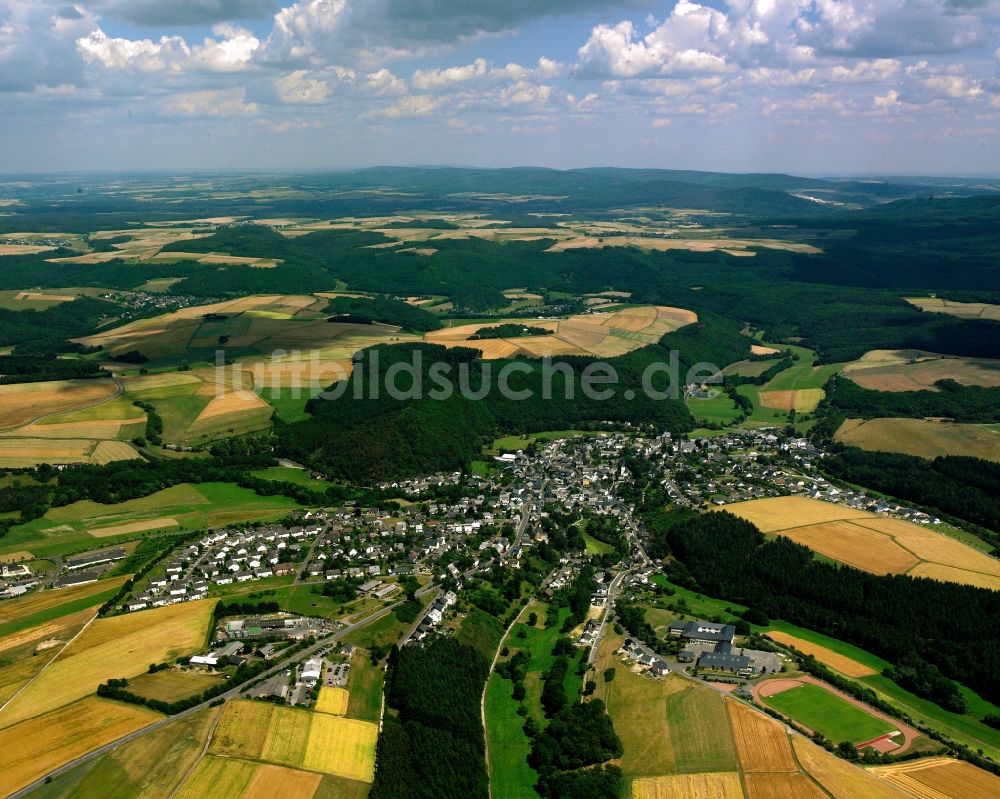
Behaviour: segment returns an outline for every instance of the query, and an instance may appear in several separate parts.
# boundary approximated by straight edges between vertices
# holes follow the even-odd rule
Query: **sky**
[[[429,0],[0,0],[0,172],[91,170],[316,170],[388,164],[581,167],[592,166],[657,167],[743,172],[774,171],[810,175],[1000,175],[1000,0]]]

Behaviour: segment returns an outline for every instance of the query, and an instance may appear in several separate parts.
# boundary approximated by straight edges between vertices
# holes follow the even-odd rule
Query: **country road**
[[[329,646],[345,635],[382,618],[394,610],[401,603],[397,603],[379,609],[368,616],[321,639],[309,647],[283,660],[250,680],[235,686],[209,701],[202,703],[180,713],[165,718],[96,749],[42,776],[30,784],[9,795],[7,799],[20,799],[45,783],[46,779],[57,777],[70,771],[79,766],[114,750],[124,744],[142,737],[174,721],[209,707],[212,703],[221,700],[227,701],[239,696],[242,687],[251,682],[267,678],[310,656],[319,650]]]

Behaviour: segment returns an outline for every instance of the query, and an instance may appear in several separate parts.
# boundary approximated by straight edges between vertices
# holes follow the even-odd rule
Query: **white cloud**
[[[367,88],[370,92],[381,95],[390,94],[400,94],[406,92],[406,85],[404,81],[397,76],[390,70],[385,67],[380,70],[367,74],[365,79]]]
[[[414,72],[410,82],[414,87],[421,90],[435,89],[485,76],[487,72],[487,63],[485,59],[479,58],[472,63],[463,66],[459,66],[442,69],[419,69]]]
[[[245,102],[246,92],[242,89],[230,89],[228,90],[209,90],[177,94],[170,97],[163,103],[162,114],[168,116],[193,117],[230,117],[253,116],[258,113],[258,104]]]
[[[374,112],[373,115],[391,118],[416,117],[425,116],[435,111],[442,103],[442,99],[426,95],[410,95],[402,98],[392,105]]]
[[[281,102],[288,104],[322,104],[328,99],[328,86],[325,81],[310,76],[310,73],[305,70],[298,70],[275,80],[275,87]]]

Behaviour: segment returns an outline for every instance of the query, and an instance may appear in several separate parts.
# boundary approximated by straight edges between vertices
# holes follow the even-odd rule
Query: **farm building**
[[[110,549],[88,553],[72,558],[65,559],[65,568],[70,571],[87,568],[98,565],[124,559],[128,555],[122,546]]]

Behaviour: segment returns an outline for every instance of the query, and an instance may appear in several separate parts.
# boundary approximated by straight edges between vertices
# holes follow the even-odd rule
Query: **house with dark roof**
[[[720,642],[725,642],[731,645],[735,637],[735,626],[727,624],[721,624],[703,621],[676,621],[669,624],[668,635],[672,637],[678,637],[690,643],[710,645],[714,645]]]

